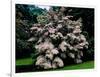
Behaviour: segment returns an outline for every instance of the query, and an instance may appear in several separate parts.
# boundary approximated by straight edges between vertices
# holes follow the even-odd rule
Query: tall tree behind
[[[33,49],[33,45],[30,45],[32,44],[26,41],[30,38],[28,37],[31,37],[30,29],[29,29],[32,25],[33,24],[38,22],[37,19],[37,15],[41,15],[43,13],[44,9],[39,8],[33,5],[28,5],[20,4],[16,4],[16,58],[21,58],[30,56],[31,52],[35,51]]]

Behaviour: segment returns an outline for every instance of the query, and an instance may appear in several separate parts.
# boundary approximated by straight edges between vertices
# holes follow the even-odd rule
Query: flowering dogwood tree
[[[76,63],[82,63],[82,57],[84,56],[83,51],[84,53],[84,49],[88,49],[88,45],[89,45],[85,37],[81,32],[82,32],[82,19],[80,18],[77,20],[72,20],[70,19],[74,17],[72,16],[66,16],[64,13],[65,9],[66,8],[62,7],[58,10],[54,11],[51,7],[47,14],[43,15],[44,16],[39,16],[37,17],[38,23],[32,25],[34,26],[30,28],[31,32],[32,34],[33,32],[33,37],[28,40],[29,41],[36,41],[35,45],[36,53],[38,54],[35,64],[35,65],[39,70],[40,68],[47,69],[63,67],[65,66],[65,62],[67,62],[67,59],[70,58]]]

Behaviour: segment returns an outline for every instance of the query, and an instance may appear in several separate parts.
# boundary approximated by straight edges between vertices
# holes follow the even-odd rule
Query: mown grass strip
[[[68,70],[81,69],[87,69],[94,68],[94,61],[89,61],[79,64],[72,65],[66,66],[60,69],[61,70]],[[59,69],[58,68],[58,70],[59,70]]]
[[[17,66],[20,65],[31,65],[33,62],[32,58],[23,58],[25,59],[20,59],[16,60],[16,64]]]

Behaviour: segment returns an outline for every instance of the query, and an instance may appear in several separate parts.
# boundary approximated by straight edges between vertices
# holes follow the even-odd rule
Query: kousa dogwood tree
[[[70,58],[70,62],[73,61],[75,63],[82,63],[82,57],[84,56],[83,51],[84,53],[84,49],[88,49],[88,47],[89,43],[87,41],[85,37],[82,33],[82,18],[80,18],[77,20],[72,20],[73,16],[65,15],[64,12],[66,9],[63,7],[59,8],[58,10],[54,11],[52,7],[51,7],[47,13],[48,14],[42,15],[41,15],[37,17],[38,23],[32,24],[34,25],[30,28],[32,35],[33,33],[33,37],[28,40],[29,41],[33,41],[37,42],[35,44],[36,54],[38,54],[37,58],[36,59],[35,65],[37,69],[42,69],[40,68],[47,69],[63,67],[67,64],[64,64],[69,61],[68,59]]]

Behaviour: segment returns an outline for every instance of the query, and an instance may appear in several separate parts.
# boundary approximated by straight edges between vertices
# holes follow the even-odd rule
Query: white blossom
[[[63,61],[58,57],[56,57],[53,62],[52,64],[53,64],[53,68],[56,68],[54,66],[59,67],[63,67],[64,65]]]
[[[55,48],[51,50],[52,53],[56,55],[60,52]]]
[[[63,52],[66,51],[67,46],[66,48],[67,43],[64,41],[62,41],[60,45],[59,46],[59,47]]]

